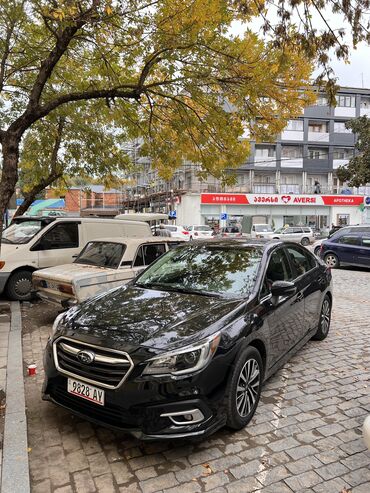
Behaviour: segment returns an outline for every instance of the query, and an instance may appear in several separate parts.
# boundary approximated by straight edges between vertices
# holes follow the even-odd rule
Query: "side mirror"
[[[286,281],[275,281],[272,285],[271,290],[271,294],[273,298],[283,296],[289,296],[294,295],[297,291],[297,289],[294,283]]]

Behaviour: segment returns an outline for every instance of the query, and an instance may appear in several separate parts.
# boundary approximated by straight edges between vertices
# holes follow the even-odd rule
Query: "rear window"
[[[311,233],[311,229],[309,228],[303,228],[303,231],[306,233]]]
[[[75,263],[110,268],[118,268],[120,264],[126,245],[117,243],[103,242],[89,242],[82,251],[75,261]]]

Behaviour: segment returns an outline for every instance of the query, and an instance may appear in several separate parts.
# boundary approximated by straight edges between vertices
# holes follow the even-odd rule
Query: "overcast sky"
[[[356,51],[352,48],[350,54],[350,63],[347,64],[342,61],[338,61],[333,55],[331,65],[338,79],[338,84],[342,86],[362,88],[362,87],[370,89],[370,46],[363,42],[357,46]],[[335,30],[343,27],[347,31],[346,39],[347,43],[351,46],[349,31],[350,31],[341,14],[334,14],[330,11],[324,11],[323,14],[332,28]],[[319,30],[324,27],[324,23],[317,12],[313,12],[313,16],[312,21],[314,26]],[[231,33],[235,34],[242,34],[247,26],[235,21]],[[249,26],[251,29],[258,32],[262,22],[255,18]],[[270,20],[275,16],[271,6],[269,13]]]

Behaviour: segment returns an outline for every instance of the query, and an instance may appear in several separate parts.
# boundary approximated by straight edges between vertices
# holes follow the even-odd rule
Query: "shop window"
[[[350,215],[348,214],[337,214],[337,225],[342,226],[344,226],[349,225],[350,221]]]

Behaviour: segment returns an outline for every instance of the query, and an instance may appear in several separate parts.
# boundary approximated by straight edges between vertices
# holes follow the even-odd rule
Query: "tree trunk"
[[[2,141],[2,149],[3,163],[0,184],[0,249],[1,247],[1,243],[3,219],[5,211],[14,192],[18,178],[18,170],[19,150],[20,138],[12,134],[4,134]]]

